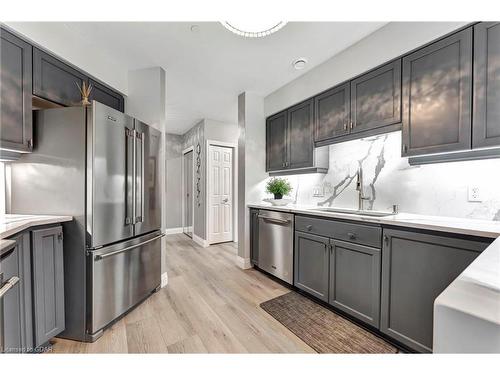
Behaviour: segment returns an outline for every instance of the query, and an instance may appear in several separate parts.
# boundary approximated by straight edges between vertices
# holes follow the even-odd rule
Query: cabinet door
[[[259,252],[258,254],[259,233],[258,228],[259,230],[258,209],[251,209],[250,212],[250,251],[251,263],[258,266]]]
[[[0,148],[9,150],[25,152],[31,151],[33,145],[32,136],[32,46],[3,29],[0,29],[0,105],[1,109],[0,114],[0,126],[1,130],[0,139]]]
[[[33,310],[35,315],[34,320],[35,345],[39,346],[45,343],[65,329],[64,304],[63,245],[62,231],[62,227],[58,226],[52,228],[36,230],[32,232],[33,283],[34,289]]]
[[[471,91],[472,69],[472,29],[467,29],[421,49],[403,58],[403,133],[402,156],[409,156],[453,151],[471,149]]]
[[[110,107],[119,111],[124,112],[124,100],[123,96],[116,92],[93,80],[89,80],[89,82],[93,87],[89,100],[95,100]]]
[[[286,168],[287,154],[287,111],[283,111],[267,119],[266,130],[266,171],[272,171],[281,170]]]
[[[422,352],[431,352],[433,335],[433,305],[436,298],[477,256],[488,244],[427,234],[395,230],[384,230],[384,243],[382,255],[382,273],[381,314],[380,327],[381,331],[415,350]]]
[[[9,280],[13,277],[18,277],[20,280],[3,296],[3,324],[4,344],[3,348],[5,353],[17,353],[21,352],[24,344],[23,303],[21,281],[19,270],[21,264],[20,257],[20,248],[17,244],[16,247],[8,253],[3,255],[1,261],[0,268],[3,274],[3,283]]]
[[[315,142],[324,141],[340,136],[344,135],[349,133],[350,111],[350,88],[348,83],[336,87],[314,98],[315,108]]]
[[[330,257],[330,277],[329,300],[330,304],[367,323],[377,328],[379,327],[380,293],[380,250],[373,248],[341,241],[333,241],[332,253]]]
[[[42,98],[67,106],[71,106],[78,105],[81,101],[81,94],[77,85],[81,87],[83,83],[88,81],[87,76],[52,56],[36,48],[35,47],[33,54],[33,94]]]
[[[488,147],[500,145],[500,22],[486,22],[478,24],[474,28],[474,94],[473,139],[473,147]]]
[[[314,151],[313,128],[313,101],[312,99],[295,106],[288,110],[288,127],[287,140],[288,148],[286,166],[288,168],[299,168],[312,167],[314,163]]]
[[[297,287],[326,302],[328,301],[329,260],[330,240],[327,238],[300,232],[295,232],[294,276],[294,285]]]
[[[401,60],[397,60],[368,73],[351,81],[351,132],[360,132],[401,122]]]

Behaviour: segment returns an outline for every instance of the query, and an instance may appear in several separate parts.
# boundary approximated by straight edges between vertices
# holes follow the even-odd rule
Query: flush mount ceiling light
[[[253,21],[240,21],[234,22],[222,21],[221,23],[225,28],[238,35],[246,37],[263,37],[271,34],[277,31],[287,24],[283,21],[277,22]]]
[[[304,69],[307,63],[308,62],[306,58],[298,58],[292,62],[292,66],[297,70],[299,70]]]

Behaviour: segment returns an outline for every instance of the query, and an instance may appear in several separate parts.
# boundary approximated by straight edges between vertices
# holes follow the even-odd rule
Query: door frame
[[[233,227],[232,230],[232,242],[238,242],[237,227],[237,208],[238,196],[237,192],[238,170],[238,147],[237,143],[217,141],[215,140],[206,140],[206,152],[205,179],[206,183],[205,196],[205,226],[206,240],[209,246],[211,245],[209,233],[209,218],[210,220],[209,210],[210,184],[208,183],[209,179],[208,177],[210,160],[209,155],[209,150],[210,146],[224,147],[233,149],[233,166],[232,191],[233,195],[232,210],[233,218],[232,223]]]
[[[194,146],[190,146],[182,151],[181,175],[181,189],[183,198],[182,203],[182,216],[181,220],[182,229],[182,233],[185,234],[184,230],[185,226],[184,227],[186,217],[184,197],[185,189],[185,175],[186,173],[184,165],[185,161],[184,158],[187,153],[193,152],[192,170],[193,172],[192,176],[192,180],[191,199],[193,200],[191,209],[192,213],[192,237],[194,234],[194,175],[195,165],[194,150]]]

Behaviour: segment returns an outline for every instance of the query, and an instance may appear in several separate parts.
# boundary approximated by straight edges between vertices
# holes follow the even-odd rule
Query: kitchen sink
[[[392,216],[394,213],[378,211],[366,210],[345,209],[328,207],[323,208],[311,209],[314,211],[328,212],[337,213],[349,214],[365,216],[378,217]]]

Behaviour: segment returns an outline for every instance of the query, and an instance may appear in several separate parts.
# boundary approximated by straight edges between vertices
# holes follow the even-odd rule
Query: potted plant
[[[287,179],[283,178],[271,178],[267,183],[266,188],[266,192],[270,193],[274,195],[274,199],[282,199],[284,195],[288,195],[292,190],[292,187],[290,183]]]

